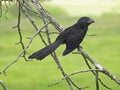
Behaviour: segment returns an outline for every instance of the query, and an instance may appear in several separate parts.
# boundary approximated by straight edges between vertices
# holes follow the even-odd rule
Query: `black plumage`
[[[73,25],[69,27],[62,32],[60,34],[53,43],[36,52],[29,56],[28,58],[31,59],[35,58],[36,59],[41,60],[50,54],[54,51],[62,44],[66,44],[66,48],[63,53],[63,56],[68,54],[75,49],[79,47],[80,43],[82,42],[84,37],[85,37],[86,33],[87,33],[88,27],[90,24],[94,23],[94,20],[90,19],[92,18],[87,17],[83,17],[81,18]]]

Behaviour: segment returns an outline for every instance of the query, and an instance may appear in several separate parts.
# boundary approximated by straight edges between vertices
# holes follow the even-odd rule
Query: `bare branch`
[[[50,20],[51,24],[60,32],[61,32],[65,29],[60,25],[58,24],[52,16],[50,16],[50,13],[49,15],[45,9],[44,11],[44,9],[40,3],[39,4],[38,0],[31,0],[38,10],[39,12],[43,14],[46,18]]]
[[[5,76],[6,74],[7,69],[13,65],[13,64],[19,60],[19,59],[29,47],[32,42],[33,39],[39,34],[41,30],[45,28],[50,22],[49,22],[46,24],[34,34],[31,38],[29,42],[24,49],[25,50],[22,50],[16,58],[16,59],[12,61],[12,62],[7,65],[6,66],[0,73],[1,75],[3,73]]]
[[[4,84],[2,80],[0,78],[0,85],[2,86],[3,90],[7,90],[7,88]]]
[[[19,3],[19,7],[18,16],[18,22],[16,27],[18,28],[18,32],[20,40],[19,43],[21,44],[23,51],[25,47],[23,42],[21,30],[20,26],[21,18],[21,7],[22,9],[21,3]],[[25,57],[26,53],[26,50],[23,54],[24,59],[27,61],[27,58]]]
[[[95,71],[95,75],[96,83],[96,90],[99,90],[99,77],[98,79],[99,75],[98,77],[99,73],[98,71]]]
[[[103,73],[113,80],[114,81],[120,85],[120,79],[119,78],[115,76],[103,67],[99,64],[91,57],[90,57],[80,46],[79,51],[83,53],[80,53],[87,58],[95,67],[96,68],[100,69],[102,72]]]
[[[27,18],[35,29],[37,32],[38,30],[38,29],[35,23],[29,15],[27,11],[23,8],[21,8],[23,13],[24,13]],[[47,44],[43,38],[41,34],[42,33],[38,33],[39,36],[43,43],[47,46]],[[25,1],[23,5],[22,5],[24,8],[24,4],[28,3]],[[41,30],[40,32],[42,32]],[[20,4],[20,1],[19,2]],[[38,13],[37,12],[37,14],[38,14]]]
[[[89,69],[93,69],[92,68],[89,63],[85,55],[84,57],[84,54],[81,54],[83,53],[78,50],[83,57],[85,61],[85,62]],[[114,90],[112,89],[105,84],[104,84],[102,80],[98,77],[99,82],[106,88],[110,90]],[[97,77],[94,75],[96,75],[94,71],[91,71],[94,76]]]
[[[63,80],[68,77],[74,76],[74,75],[82,73],[94,71],[98,71],[101,72],[101,70],[97,69],[90,69],[88,70],[82,70],[74,72],[68,75],[67,75],[59,80],[53,83],[48,85],[48,86],[52,86],[58,84]],[[86,87],[88,87],[87,85]]]

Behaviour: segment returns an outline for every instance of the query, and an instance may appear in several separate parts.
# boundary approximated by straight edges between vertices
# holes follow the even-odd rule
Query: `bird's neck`
[[[83,23],[76,23],[75,26],[79,28],[84,29],[86,32],[88,29],[88,25]]]

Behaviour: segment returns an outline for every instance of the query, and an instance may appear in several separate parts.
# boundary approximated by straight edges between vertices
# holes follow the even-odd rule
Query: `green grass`
[[[119,14],[106,13],[101,16],[102,17],[98,17],[90,16],[95,20],[95,24],[91,25],[89,28],[88,34],[95,34],[97,35],[92,37],[88,36],[87,35],[81,45],[83,46],[83,47],[88,53],[91,56],[99,63],[106,68],[111,72],[117,76],[120,77],[119,66],[120,60],[120,41],[119,43],[120,37],[120,25]],[[6,86],[7,86],[8,90],[69,90],[69,88],[66,83],[67,82],[63,81],[59,84],[51,87],[47,87],[47,85],[53,83],[53,82],[58,80],[63,77],[61,73],[57,67],[51,56],[47,56],[44,61],[36,61],[36,60],[28,62],[24,61],[21,57],[18,62],[16,62],[12,67],[11,66],[7,72],[7,76],[1,75],[0,74],[0,79],[2,79]],[[20,52],[21,50],[21,46],[19,45],[15,45],[19,40],[19,35],[18,37],[17,29],[12,29],[12,27],[16,25],[17,21],[13,16],[13,12],[7,14],[10,19],[8,20],[4,20],[0,21],[0,70],[1,70],[9,63],[14,60]],[[80,70],[88,69],[83,59],[82,56],[78,55],[70,54],[66,56],[62,57],[62,53],[65,47],[64,45],[60,46],[56,51],[57,53],[61,63],[66,72],[70,74],[71,73]],[[72,77],[72,81],[73,79],[78,85],[82,87],[87,85],[91,87],[85,90],[95,90],[95,81],[93,75],[90,73],[81,73],[83,74],[76,75]],[[71,25],[76,22],[76,20],[80,17],[70,17],[70,16],[66,14],[66,12],[57,7],[58,11],[57,9],[53,14],[51,8],[50,11],[54,16],[57,21],[65,28]],[[29,24],[28,20],[27,20],[23,18],[22,21],[22,28],[24,39],[25,44],[26,44],[30,41],[26,39],[26,37],[30,37],[34,33],[34,28]],[[39,39],[37,36],[31,45],[30,44],[29,53],[32,53],[37,50],[44,47],[42,43]],[[112,88],[116,90],[120,90],[120,86],[119,86],[113,81],[101,73],[100,76],[105,83]],[[37,25],[41,26],[41,22],[35,18]],[[100,85],[100,90],[107,90],[102,86]],[[56,36],[57,35],[52,35],[52,40],[55,40]],[[54,28],[50,26],[50,30],[55,30]],[[64,16],[60,14],[60,12],[64,14]],[[0,86],[0,90],[2,90],[1,88]]]

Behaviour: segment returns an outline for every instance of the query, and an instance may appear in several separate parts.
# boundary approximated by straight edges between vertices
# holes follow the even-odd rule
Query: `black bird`
[[[36,59],[41,60],[50,54],[54,51],[62,44],[66,44],[66,48],[63,53],[63,56],[68,54],[75,49],[79,47],[79,45],[83,40],[84,36],[85,36],[88,29],[88,26],[93,23],[94,23],[94,20],[90,19],[92,18],[86,17],[81,17],[75,24],[69,27],[62,32],[60,34],[53,43],[36,52],[29,56],[28,58],[31,59],[35,58]]]

